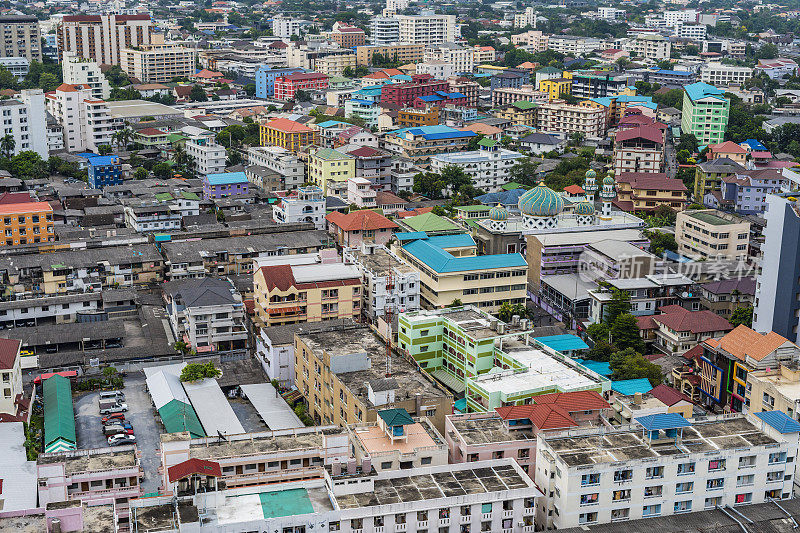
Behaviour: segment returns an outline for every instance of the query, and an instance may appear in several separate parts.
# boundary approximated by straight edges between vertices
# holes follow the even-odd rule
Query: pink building
[[[533,397],[535,404],[500,407],[494,412],[453,415],[446,417],[444,434],[450,451],[449,458],[451,463],[471,462],[512,457],[532,479],[535,473],[536,442],[539,433],[586,425],[601,425],[603,416],[611,406],[594,390],[549,394]]]
[[[399,226],[379,213],[369,210],[360,210],[345,214],[335,211],[327,215],[328,231],[341,247],[359,248],[362,242],[386,245],[389,241],[393,233]]]

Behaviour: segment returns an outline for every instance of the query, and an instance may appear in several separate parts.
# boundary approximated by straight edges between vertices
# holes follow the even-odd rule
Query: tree
[[[0,140],[0,152],[2,152],[3,156],[10,159],[14,152],[16,144],[14,137],[10,134],[5,134]]]
[[[16,76],[4,67],[0,66],[0,89],[12,89],[16,90],[19,86]]]
[[[203,102],[208,100],[207,94],[203,88],[198,84],[193,85],[189,95],[190,100],[194,102]]]
[[[603,319],[603,323],[610,326],[613,325],[618,317],[623,314],[629,313],[631,307],[630,304],[630,294],[626,291],[617,289],[612,287],[612,298],[606,306],[607,311]]]
[[[307,91],[300,89],[299,89],[295,91],[294,98],[297,102],[311,101],[311,94]]]
[[[101,155],[107,155],[113,152],[111,145],[104,144],[99,146],[98,147],[98,153]]]
[[[748,327],[752,327],[753,313],[753,306],[742,306],[736,308],[732,313],[729,322],[735,327],[739,325],[744,325]]]
[[[585,138],[585,134],[581,132],[573,132],[570,136],[570,143],[575,146],[579,146],[581,145]]]
[[[140,167],[135,170],[133,178],[137,180],[141,180],[145,179],[149,176],[149,172],[144,168]]]
[[[517,161],[509,170],[509,180],[524,185],[531,186],[535,186],[537,183],[536,169],[538,165],[530,158],[524,158]]]
[[[122,69],[119,65],[115,65],[110,68],[104,72],[104,75],[109,82],[112,87],[122,87],[129,84],[129,80],[128,76]]]
[[[44,72],[39,76],[38,81],[38,88],[41,88],[45,92],[53,91],[61,84],[60,79],[55,74],[48,72]]]
[[[10,171],[13,177],[21,179],[40,179],[47,178],[49,174],[48,166],[48,162],[44,161],[39,154],[33,151],[27,150],[21,152],[12,158],[10,162]],[[77,167],[72,175],[78,175]],[[0,146],[2,143],[2,139],[0,139]]]
[[[655,255],[661,257],[666,250],[677,252],[678,247],[674,235],[657,231],[645,231],[644,234],[650,241],[650,251]]]
[[[459,299],[457,298],[453,300],[447,307],[453,308],[455,307],[459,307],[463,305],[463,302]]]
[[[255,95],[256,89],[256,85],[252,83],[249,83],[244,86],[245,91],[248,96],[252,96]]]
[[[141,93],[135,89],[131,86],[123,88],[115,87],[111,89],[110,96],[109,100],[113,101],[128,100],[136,100],[141,99]]]
[[[645,348],[644,342],[640,336],[636,318],[627,312],[618,316],[613,323],[610,329],[611,337],[611,343],[619,350],[623,350],[630,348],[638,352],[643,353]]]
[[[152,169],[153,173],[155,177],[160,179],[164,179],[172,177],[172,169],[170,165],[166,162],[162,162],[154,165]]]
[[[214,366],[213,362],[210,361],[204,364],[202,363],[191,363],[186,365],[182,370],[179,378],[181,382],[188,382],[197,381],[209,378],[216,378],[221,375],[221,371]]]
[[[657,365],[649,361],[630,347],[624,350],[615,352],[610,356],[609,365],[612,371],[611,380],[621,380],[647,378],[650,382],[652,386],[656,386],[662,382],[662,375],[661,368]]]
[[[443,196],[443,191],[446,185],[444,181],[440,175],[432,172],[419,172],[414,178],[413,191],[426,197],[432,199],[441,199]]]

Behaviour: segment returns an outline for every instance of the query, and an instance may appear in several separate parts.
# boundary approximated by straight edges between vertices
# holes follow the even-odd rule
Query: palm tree
[[[129,143],[133,136],[133,132],[127,124],[124,128],[118,131],[114,134],[114,138],[119,148],[120,147],[127,147],[128,143]]]
[[[2,152],[6,158],[11,158],[14,152],[16,143],[12,135],[7,134],[0,139],[0,152]]]

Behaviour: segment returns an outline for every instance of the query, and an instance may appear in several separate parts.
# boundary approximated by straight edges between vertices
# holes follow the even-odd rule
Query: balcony
[[[514,511],[512,510],[504,510],[502,514],[502,517],[505,518],[513,518]]]

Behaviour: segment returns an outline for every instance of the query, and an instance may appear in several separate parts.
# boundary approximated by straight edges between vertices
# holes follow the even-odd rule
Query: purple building
[[[249,183],[244,172],[229,172],[227,173],[208,174],[203,181],[203,195],[205,200],[222,198],[231,196],[246,195],[249,191]]]

